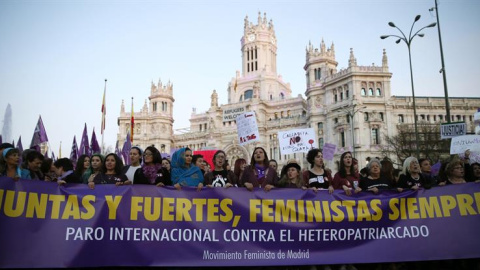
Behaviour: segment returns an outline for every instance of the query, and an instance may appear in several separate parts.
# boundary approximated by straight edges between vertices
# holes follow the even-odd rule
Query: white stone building
[[[169,153],[171,149],[188,146],[194,150],[221,149],[225,151],[232,165],[237,158],[244,158],[249,162],[254,146],[261,146],[266,149],[269,158],[277,160],[280,168],[288,159],[295,158],[303,167],[307,165],[304,154],[280,155],[277,135],[278,131],[312,127],[316,132],[320,148],[325,143],[335,144],[339,149],[334,160],[338,160],[342,151],[354,151],[362,167],[366,164],[366,158],[378,156],[385,135],[391,136],[397,133],[397,125],[413,123],[412,97],[392,96],[387,55],[384,49],[381,66],[359,66],[351,48],[348,68],[337,71],[334,43],[328,48],[322,40],[319,49],[310,44],[306,50],[306,62],[304,68],[306,76],[306,99],[300,95],[292,98],[290,85],[278,75],[276,62],[277,46],[273,23],[259,13],[257,23],[252,23],[245,17],[243,36],[241,40],[242,62],[242,72],[237,71],[236,78],[232,78],[228,84],[227,93],[217,93],[214,89],[211,98],[211,105],[208,111],[200,113],[193,110],[189,128],[173,132],[173,83],[152,85],[149,99],[140,112],[135,112],[135,139],[134,144],[143,147],[153,144],[162,152]],[[237,110],[252,111],[256,113],[260,136],[260,142],[245,146],[239,146],[235,121],[223,118],[224,112]],[[418,120],[439,124],[446,119],[445,101],[443,97],[416,97],[416,105]],[[473,115],[480,106],[480,98],[456,98],[450,97],[450,106],[452,121],[465,121],[469,132],[474,133]],[[118,141],[122,144],[129,129],[130,112],[126,111],[122,102],[121,113],[118,122],[119,128]],[[228,104],[218,106],[218,94],[228,94]],[[336,172],[336,167],[332,161],[326,164]],[[351,122],[349,115],[354,117]]]

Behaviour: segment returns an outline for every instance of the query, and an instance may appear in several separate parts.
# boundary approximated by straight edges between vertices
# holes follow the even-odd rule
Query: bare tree
[[[433,124],[425,122],[418,122],[419,141],[418,144],[415,140],[415,130],[413,124],[401,124],[397,125],[397,134],[393,136],[384,135],[385,143],[382,148],[382,154],[388,156],[395,156],[400,164],[396,165],[402,165],[405,159],[410,156],[416,156],[416,148],[419,147],[420,156],[419,158],[428,158],[434,163],[438,161],[442,155],[448,155],[450,147],[450,139],[444,140],[440,139],[440,124]]]

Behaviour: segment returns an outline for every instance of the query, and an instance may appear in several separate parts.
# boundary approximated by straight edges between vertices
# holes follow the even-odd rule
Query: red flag
[[[104,133],[105,125],[106,107],[105,99],[106,97],[106,85],[107,79],[105,79],[105,85],[103,97],[102,106],[101,110],[102,114],[101,132],[102,135]]]
[[[133,142],[134,132],[134,111],[133,102],[133,98],[132,96],[131,112],[131,123],[130,127],[131,125],[130,134],[130,142]]]

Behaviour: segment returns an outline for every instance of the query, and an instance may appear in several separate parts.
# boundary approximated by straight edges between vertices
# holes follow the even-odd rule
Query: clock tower
[[[244,31],[241,40],[242,62],[242,71],[237,71],[235,77],[230,81],[228,90],[229,98],[228,96],[229,103],[243,102],[250,99],[255,100],[277,100],[287,98],[291,96],[291,91],[290,84],[283,81],[282,77],[277,72],[277,41],[272,20],[267,21],[266,12],[262,18],[260,11],[258,14],[257,23],[250,22],[248,16],[245,17],[244,24]]]
[[[242,48],[242,76],[248,75],[257,74],[263,71],[276,74],[276,59],[277,53],[276,38],[272,19],[268,23],[265,12],[263,19],[259,11],[258,18],[258,24],[256,25],[249,21],[247,15],[244,24],[244,34],[241,40]]]

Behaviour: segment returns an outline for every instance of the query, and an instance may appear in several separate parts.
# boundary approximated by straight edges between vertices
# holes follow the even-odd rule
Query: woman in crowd
[[[360,179],[360,186],[362,190],[366,191],[370,191],[376,194],[381,190],[386,190],[391,189],[391,185],[390,181],[386,178],[381,176],[381,164],[378,159],[374,158],[375,159],[371,159],[367,166],[367,170],[368,176]]]
[[[454,159],[446,165],[445,171],[446,175],[446,183],[447,185],[452,184],[459,184],[466,183],[464,176],[465,175],[464,166],[463,162],[457,159]]]
[[[356,193],[361,191],[359,184],[359,175],[355,171],[353,164],[353,160],[351,152],[346,152],[341,155],[340,159],[340,163],[339,170],[335,175],[332,182],[333,189],[343,189],[349,197],[352,193],[352,189]]]
[[[88,177],[86,182],[84,179],[86,178],[83,178],[84,183],[87,184],[94,181],[94,178],[99,174],[103,172],[104,159],[103,155],[96,153],[98,154],[93,154],[90,159],[90,166],[86,172],[85,173],[85,177]]]
[[[287,171],[287,165],[291,163],[295,163],[298,164],[297,160],[295,159],[289,159],[286,164],[282,167],[280,175],[280,179],[282,178],[286,175]]]
[[[471,178],[470,176],[469,182],[480,182],[480,163],[476,162],[472,164],[471,165],[471,174],[470,172]]]
[[[244,172],[240,181],[241,185],[247,188],[247,190],[252,191],[253,188],[260,187],[267,191],[271,190],[277,182],[277,177],[276,173],[273,169],[269,167],[269,161],[266,151],[261,147],[256,147],[253,152],[251,159],[250,165],[245,168]]]
[[[205,170],[205,163],[203,155],[197,154],[192,156],[192,164],[195,166],[199,167],[202,173],[202,175],[205,175],[206,171]]]
[[[236,186],[240,186],[240,183],[239,183],[242,178],[244,171],[247,166],[246,160],[242,158],[238,158],[235,162],[234,167],[234,171],[233,171],[236,177],[236,182],[233,184]]]
[[[174,153],[172,157],[172,183],[176,189],[180,190],[184,186],[197,187],[197,191],[201,190],[203,187],[204,178],[200,168],[192,164],[192,150],[188,148],[181,148]]]
[[[308,188],[313,190],[316,192],[321,189],[328,189],[329,193],[333,193],[334,189],[332,183],[332,178],[331,173],[327,170],[325,168],[323,160],[323,155],[320,149],[315,148],[310,150],[307,154],[307,160],[311,167],[311,168],[303,173],[303,179],[305,184]]]
[[[41,168],[41,170],[44,176],[44,181],[50,182],[57,178],[56,171],[53,161],[51,158],[45,158],[42,163]]]
[[[84,183],[88,181],[88,177],[91,176],[86,172],[90,171],[88,170],[90,167],[90,158],[89,156],[84,154],[79,157],[77,161],[74,173],[75,173],[78,178],[82,179],[82,180]]]
[[[271,159],[270,161],[269,159],[269,167],[271,167],[275,172],[277,176],[278,179],[278,164],[276,160],[275,159]]]
[[[27,179],[38,180],[44,180],[44,176],[42,172],[41,171],[41,166],[44,159],[44,156],[40,153],[34,150],[31,150],[26,156],[25,162],[25,166],[24,170],[27,170],[26,174],[28,174],[29,178]]]
[[[144,184],[160,186],[170,186],[171,184],[170,174],[167,169],[162,166],[162,162],[161,155],[157,148],[150,146],[145,149],[143,156],[145,158],[143,159],[144,163],[140,169],[135,171],[133,184]]]
[[[306,187],[303,180],[301,176],[301,167],[295,162],[290,162],[284,167],[286,172],[286,174],[278,181],[277,186],[283,188],[301,188],[306,189]]]
[[[0,176],[5,176],[13,178],[14,180],[18,180],[20,178],[24,179],[28,179],[29,175],[27,175],[29,171],[23,170],[21,169],[19,164],[20,160],[20,153],[18,149],[14,148],[5,148],[2,153],[3,162],[2,171],[0,171]]]
[[[141,164],[143,152],[142,151],[138,146],[133,146],[130,151],[129,155],[130,159],[130,164],[123,167],[122,172],[124,174],[127,176],[128,181],[125,182],[125,184],[133,184],[134,182],[134,176],[137,169],[141,168]]]
[[[226,159],[226,155],[224,151],[218,149],[214,155],[212,161],[214,165],[214,169],[212,171],[205,173],[205,185],[209,187],[224,187],[226,188],[231,187],[237,182],[235,174],[231,170],[227,170],[224,166]]]
[[[397,186],[397,180],[394,176],[394,172],[395,168],[394,169],[393,163],[389,158],[385,157],[380,161],[381,167],[381,175],[390,181],[390,184],[392,188]]]
[[[397,191],[401,192],[405,189],[411,189],[416,190],[419,188],[424,188],[428,189],[431,188],[431,184],[427,178],[422,174],[420,169],[420,165],[416,157],[408,157],[404,162],[402,171],[400,175],[397,187]]]
[[[73,184],[79,184],[83,183],[83,180],[78,175],[74,173],[73,166],[71,160],[67,158],[60,158],[54,162],[54,166],[56,169],[56,175],[58,175],[57,182],[58,185],[65,185],[66,183]]]
[[[433,175],[431,171],[431,163],[429,159],[425,158],[422,158],[418,160],[420,166],[420,170],[422,174],[432,185],[432,186],[436,186],[438,181],[436,175]]]
[[[102,184],[114,184],[118,186],[124,184],[124,182],[128,180],[126,176],[122,173],[123,163],[121,159],[114,153],[111,153],[106,156],[105,161],[102,168],[102,172],[96,174],[93,181],[88,183],[89,187],[94,190],[95,185]],[[92,155],[92,161],[95,157],[95,155]]]
[[[165,157],[163,158],[162,159],[162,163],[161,161],[162,167],[164,167],[170,174],[171,172],[171,163],[169,159]]]

